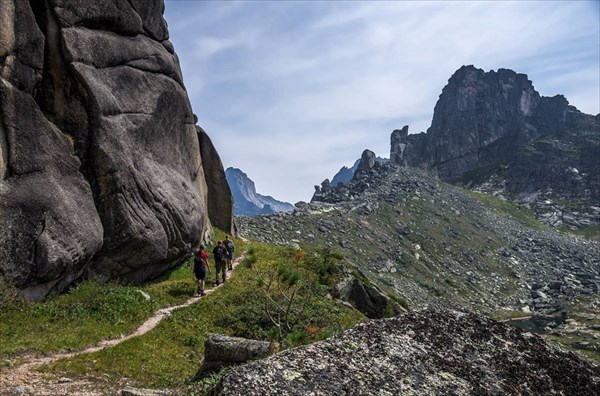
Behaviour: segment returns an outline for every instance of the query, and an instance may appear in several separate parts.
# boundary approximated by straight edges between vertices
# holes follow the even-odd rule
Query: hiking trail
[[[81,355],[97,352],[109,347],[115,346],[128,340],[145,334],[155,328],[164,318],[169,316],[175,310],[189,306],[205,298],[224,285],[224,282],[205,290],[206,296],[201,297],[194,295],[182,304],[159,309],[136,329],[132,333],[120,337],[103,340],[97,344],[81,350],[66,352],[56,352],[42,357],[26,356],[24,362],[17,366],[6,369],[0,369],[0,395],[30,395],[51,396],[64,395],[97,396],[107,394],[98,389],[98,383],[86,380],[74,380],[67,378],[48,378],[48,376],[34,370],[37,367],[55,362],[61,359],[71,358]],[[232,262],[232,270],[227,270],[227,280],[233,275],[233,271],[245,256],[245,252]],[[122,389],[126,384],[117,386]],[[117,384],[106,384],[110,387]],[[111,391],[118,389],[111,388]]]

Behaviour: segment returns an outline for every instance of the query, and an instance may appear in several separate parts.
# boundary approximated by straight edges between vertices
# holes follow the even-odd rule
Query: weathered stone
[[[206,339],[204,357],[195,378],[202,378],[225,367],[231,366],[266,357],[270,353],[271,347],[269,342],[260,341],[223,335],[213,335]]]
[[[367,171],[373,168],[376,162],[376,156],[374,152],[370,150],[366,149],[368,150],[364,150],[361,156],[361,160],[357,168],[357,171]]]
[[[116,278],[136,282],[155,276],[182,261],[209,228],[207,186],[203,170],[212,167],[207,161],[202,161],[192,110],[182,80],[177,58],[169,45],[162,0],[93,2],[88,0],[32,2],[8,0],[0,3],[1,28],[0,55],[0,277],[20,288],[28,299],[40,299],[48,294],[62,291],[75,279],[85,276],[103,280]],[[219,159],[214,152],[209,161]]]
[[[67,136],[45,117],[33,98],[35,88],[41,79],[44,42],[28,2],[4,1],[0,6],[3,26],[2,51],[10,55],[0,61],[0,224],[0,276],[22,290],[26,298],[36,301],[49,293],[62,290],[81,274],[91,257],[102,245],[102,225],[95,209],[90,186],[79,172],[80,163]]]
[[[131,387],[127,387],[123,389],[122,388],[120,395],[123,396],[169,396],[170,394],[169,392],[147,389],[135,388]]]
[[[211,391],[210,395],[259,395],[266,394],[299,395],[335,395],[350,394],[363,395],[378,394],[382,395],[421,394],[486,395],[497,394],[596,395],[600,390],[600,368],[578,356],[548,346],[541,338],[501,323],[472,314],[429,310],[420,312],[411,312],[395,318],[368,321],[327,340],[288,350],[258,362],[252,362],[227,372]]]
[[[235,234],[235,230],[233,214],[234,203],[232,194],[228,183],[226,177],[221,160],[209,136],[201,127],[197,126],[198,135],[202,160],[202,165],[205,177],[207,187],[208,205],[208,213],[211,223],[223,231],[230,234]]]
[[[401,312],[401,309],[394,304],[386,295],[374,287],[366,284],[350,275],[335,287],[336,293],[336,297],[349,303],[369,318],[383,318],[392,316]]]

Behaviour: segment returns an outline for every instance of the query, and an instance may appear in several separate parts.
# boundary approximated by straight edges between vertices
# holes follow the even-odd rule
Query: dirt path
[[[182,304],[160,309],[143,323],[133,332],[123,337],[104,340],[96,345],[82,350],[69,352],[59,352],[43,357],[33,357],[25,358],[25,362],[15,367],[0,371],[0,395],[25,395],[56,396],[63,395],[94,396],[105,395],[107,391],[111,394],[119,389],[123,388],[125,384],[106,383],[104,387],[96,381],[80,380],[73,380],[66,378],[54,378],[36,371],[37,367],[55,362],[64,358],[70,358],[80,355],[93,353],[119,344],[132,338],[140,336],[155,328],[161,321],[175,310],[189,306],[201,300],[201,297],[193,296]],[[244,253],[235,259],[232,265],[233,269],[244,259]],[[205,290],[207,297],[224,284]],[[227,270],[228,279],[233,275],[231,270]]]

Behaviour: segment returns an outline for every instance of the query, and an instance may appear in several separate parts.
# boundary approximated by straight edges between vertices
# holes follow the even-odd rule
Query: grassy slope
[[[192,378],[198,368],[204,347],[204,342],[212,332],[270,340],[274,336],[273,327],[264,314],[262,306],[262,295],[256,285],[256,269],[264,269],[292,260],[293,251],[287,248],[277,248],[264,245],[256,245],[257,260],[254,270],[243,265],[238,266],[233,277],[221,288],[198,303],[174,312],[153,330],[145,335],[93,354],[60,361],[46,369],[68,376],[82,375],[114,379],[128,377],[141,386],[157,387],[172,386],[183,386]],[[347,328],[364,318],[361,314],[338,304],[326,297],[325,286],[321,285],[302,297],[308,301],[307,313],[310,320],[297,323],[296,331],[283,341],[284,347],[324,337]],[[314,272],[309,271],[304,274],[314,285],[318,278]],[[305,326],[313,329],[308,333],[304,332]]]
[[[91,282],[82,283],[63,295],[53,297],[41,303],[32,304],[16,301],[4,305],[0,311],[0,362],[25,353],[41,354],[64,350],[76,350],[98,343],[101,339],[114,338],[133,331],[159,308],[178,304],[183,302],[196,292],[196,283],[191,271],[191,259],[183,265],[169,272],[155,281],[139,286],[131,286],[115,284],[104,285]],[[243,250],[243,241],[235,240],[237,246]],[[148,302],[140,291],[147,293],[151,298]],[[223,233],[217,230],[215,238],[224,237]]]

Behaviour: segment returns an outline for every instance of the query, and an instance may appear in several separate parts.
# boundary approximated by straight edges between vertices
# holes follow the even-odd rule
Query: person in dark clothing
[[[219,273],[223,274],[222,275],[222,280],[224,284],[226,281],[226,261],[228,253],[227,249],[223,245],[222,241],[218,241],[216,246],[213,250],[213,255],[214,255],[216,271],[215,276],[215,284],[218,285],[220,284],[219,279]]]
[[[199,249],[195,252],[194,257],[194,262],[193,271],[198,283],[198,290],[197,297],[205,296],[204,287],[207,269],[208,269],[208,253],[204,250],[204,246],[200,245]]]
[[[232,263],[234,256],[234,245],[232,241],[233,240],[230,240],[228,234],[223,242],[224,247],[226,248],[228,252],[227,259],[227,265],[229,270],[232,270]]]

